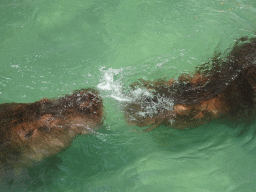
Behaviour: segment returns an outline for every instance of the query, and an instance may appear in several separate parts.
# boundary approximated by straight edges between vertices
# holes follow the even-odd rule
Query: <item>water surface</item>
[[[236,39],[245,36],[252,37],[256,30],[256,2],[248,0],[211,1],[197,0],[186,1],[182,0],[177,1],[163,0],[156,1],[132,0],[127,1],[123,0],[90,1],[80,0],[36,0],[5,0],[0,3],[0,103],[11,102],[34,102],[45,97],[54,98],[82,88],[93,87],[99,89],[105,105],[106,117],[103,128],[93,135],[77,137],[72,146],[54,157],[49,158],[22,172],[16,179],[8,178],[0,183],[2,191],[65,191],[69,192],[84,191],[136,191],[140,192],[171,191],[219,191],[254,191],[256,187],[256,148],[255,131],[256,121],[245,122],[241,121],[233,122],[214,121],[195,129],[176,130],[161,126],[156,130],[146,134],[134,131],[140,127],[129,126],[125,123],[122,112],[122,103],[129,98],[124,94],[130,84],[140,78],[150,80],[163,77],[177,77],[181,72],[191,71],[216,53],[228,51],[234,44]]]

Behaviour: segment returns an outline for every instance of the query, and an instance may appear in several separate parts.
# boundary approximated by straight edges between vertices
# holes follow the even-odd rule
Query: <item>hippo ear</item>
[[[31,137],[33,135],[34,131],[35,130],[31,130],[27,132],[26,133],[24,136],[25,139],[27,139]]]
[[[29,130],[24,128],[24,126],[21,126],[21,128],[18,132],[17,130],[17,134],[21,137],[20,138],[24,139],[22,140],[29,139],[34,133],[35,129]]]

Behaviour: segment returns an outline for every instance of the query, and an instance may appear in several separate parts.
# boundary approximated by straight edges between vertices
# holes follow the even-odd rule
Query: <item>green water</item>
[[[87,87],[95,87],[99,89],[104,101],[106,116],[104,127],[93,135],[76,138],[72,146],[59,154],[43,161],[31,168],[25,169],[16,179],[1,181],[0,186],[2,191],[46,191],[75,192],[86,191],[101,192],[105,191],[166,192],[194,191],[199,192],[227,192],[254,192],[256,188],[256,121],[246,122],[225,122],[215,121],[192,130],[176,130],[162,126],[158,129],[146,134],[133,131],[141,128],[127,126],[122,115],[122,103],[127,98],[124,93],[129,84],[140,78],[151,79],[176,76],[185,71],[191,71],[217,52],[223,52],[234,44],[234,40],[243,36],[252,37],[256,30],[256,2],[248,0],[227,0],[223,1],[211,0],[172,0],[147,1],[141,0],[90,0],[2,0],[0,5],[0,102],[34,102],[45,97],[52,98],[70,93],[75,90]]]

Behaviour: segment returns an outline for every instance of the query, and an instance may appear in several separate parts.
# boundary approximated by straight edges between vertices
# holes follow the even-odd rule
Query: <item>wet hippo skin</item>
[[[232,121],[242,118],[244,119],[255,115],[256,89],[256,37],[250,38],[245,37],[238,39],[229,53],[222,58],[220,54],[210,58],[208,62],[196,68],[195,72],[191,73],[185,73],[181,75],[176,79],[160,79],[152,81],[139,80],[131,85],[131,90],[142,90],[148,93],[136,98],[132,101],[127,103],[124,108],[124,117],[128,124],[144,127],[152,126],[142,131],[149,131],[157,127],[162,124],[177,129],[192,128],[209,122],[214,119],[224,118]]]
[[[72,95],[68,95],[58,99],[45,99],[32,103],[6,103],[0,105],[0,166],[12,166],[16,168],[31,166],[33,163],[58,153],[71,145],[73,140],[76,136],[91,133],[99,128],[103,121],[103,103],[96,90],[90,89],[83,89],[74,92]]]

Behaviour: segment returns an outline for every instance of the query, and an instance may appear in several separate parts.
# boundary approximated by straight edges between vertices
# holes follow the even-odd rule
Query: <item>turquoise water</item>
[[[0,2],[0,103],[9,102],[34,102],[45,97],[52,98],[70,93],[75,90],[88,87],[98,88],[103,98],[106,115],[105,123],[101,129],[93,135],[76,137],[72,146],[59,154],[40,162],[31,168],[25,169],[13,180],[5,180],[0,183],[2,191],[51,191],[70,192],[91,191],[96,192],[107,191],[166,192],[172,191],[219,192],[225,191],[244,192],[255,191],[256,185],[256,121],[244,122],[228,122],[214,121],[195,129],[177,130],[162,126],[149,133],[141,133],[133,130],[141,128],[126,125],[122,112],[122,103],[128,98],[124,93],[129,84],[140,78],[151,79],[176,76],[185,71],[193,71],[195,67],[206,61],[217,52],[223,52],[234,45],[234,40],[243,36],[252,37],[256,30],[256,2],[247,0],[206,1],[202,0],[180,1],[161,0],[157,1],[129,0],[108,0],[104,1],[68,0],[5,0]]]

